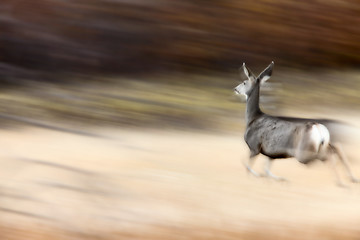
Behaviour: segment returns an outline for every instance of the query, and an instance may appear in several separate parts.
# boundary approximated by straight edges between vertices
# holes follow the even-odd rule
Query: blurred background
[[[264,106],[279,111],[292,104],[302,105],[308,103],[324,107],[324,103],[331,106],[352,103],[357,106],[359,81],[358,70],[360,61],[359,4],[354,0],[306,1],[297,2],[281,1],[182,1],[144,0],[74,1],[40,0],[34,2],[15,0],[5,0],[0,2],[0,82],[2,86],[0,97],[1,113],[46,120],[65,120],[72,123],[148,126],[190,127],[194,128],[224,129],[223,117],[243,112],[244,104],[233,104],[232,89],[238,82],[238,69],[244,61],[257,74],[271,62],[276,61],[272,83],[279,82],[271,97],[265,97]],[[236,115],[237,125],[242,115]]]
[[[0,211],[2,215],[1,239],[19,239],[25,235],[30,239],[116,239],[120,236],[129,239],[239,239],[264,238],[259,228],[276,239],[288,239],[298,232],[310,237],[355,239],[359,232],[354,222],[360,220],[359,191],[340,197],[341,192],[329,187],[333,181],[321,170],[299,169],[289,173],[286,168],[300,168],[288,162],[277,170],[294,178],[299,187],[279,185],[248,179],[239,160],[247,158],[247,149],[243,142],[245,102],[233,94],[233,88],[241,81],[238,70],[244,61],[258,75],[271,61],[275,61],[273,76],[262,90],[261,104],[266,113],[304,117],[325,117],[337,119],[357,126],[360,97],[360,3],[356,0],[305,0],[301,1],[273,0],[199,0],[195,1],[185,0],[0,0],[0,119],[2,135],[2,169],[0,173]],[[337,205],[323,205],[323,199],[337,198]],[[345,220],[337,229],[329,228],[337,219]],[[356,159],[356,148],[349,147],[349,156]],[[278,215],[282,208],[293,214],[291,218],[285,213]],[[302,230],[296,227],[304,223],[309,228]],[[259,189],[257,193],[245,195],[254,188]],[[280,200],[273,192],[283,192]],[[13,234],[20,229],[24,235]],[[237,205],[238,200],[246,209]],[[258,208],[262,209],[261,219]]]

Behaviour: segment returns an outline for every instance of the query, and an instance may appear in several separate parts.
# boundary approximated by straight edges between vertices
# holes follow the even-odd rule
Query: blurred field
[[[4,124],[22,123],[52,127],[65,127],[70,125],[74,129],[80,129],[84,127],[109,126],[139,128],[152,128],[222,132],[237,132],[243,129],[245,105],[242,99],[234,95],[233,88],[240,82],[236,68],[232,74],[207,74],[209,75],[172,73],[135,77],[119,77],[93,76],[92,78],[72,77],[64,77],[63,84],[55,84],[39,81],[26,81],[19,85],[4,88],[0,90],[0,120]],[[333,114],[344,112],[346,117],[337,114],[336,119],[347,122],[347,116],[355,113],[359,110],[360,94],[360,75],[358,71],[351,71],[343,72],[334,70],[309,72],[275,68],[275,72],[269,83],[269,87],[262,87],[261,100],[262,107],[267,113],[307,117],[329,117]],[[261,71],[255,67],[254,72]]]
[[[292,159],[276,162],[273,169],[275,173],[289,179],[290,183],[280,183],[265,179],[257,179],[246,174],[242,162],[248,154],[240,132],[233,134],[214,134],[179,131],[115,129],[111,128],[89,129],[94,136],[89,136],[31,127],[20,130],[6,129],[1,130],[0,209],[1,239],[30,239],[34,240],[55,239],[265,239],[358,239],[360,234],[358,224],[360,217],[360,185],[350,184],[348,189],[337,188],[328,164],[316,163],[310,167],[301,165]],[[360,163],[358,159],[358,136],[354,130],[354,143],[345,147],[356,174],[360,177]],[[261,170],[261,156],[256,168]],[[351,118],[355,123],[359,118]]]

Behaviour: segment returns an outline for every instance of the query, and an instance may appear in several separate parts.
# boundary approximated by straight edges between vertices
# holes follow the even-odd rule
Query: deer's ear
[[[255,80],[255,76],[248,67],[247,68],[244,62],[243,64],[240,68],[239,71],[241,79],[248,79],[253,81]]]
[[[266,82],[271,76],[272,74],[274,64],[273,60],[270,65],[259,75],[258,80],[259,80],[261,84]]]

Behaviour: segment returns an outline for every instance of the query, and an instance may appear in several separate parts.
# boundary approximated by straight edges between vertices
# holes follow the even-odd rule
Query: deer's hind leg
[[[336,179],[336,182],[338,186],[343,187],[348,187],[341,181],[340,176],[338,172],[337,165],[337,158],[335,158],[334,153],[335,153],[332,148],[331,148],[327,157],[328,160],[330,157],[331,162],[331,166],[335,175]]]
[[[347,157],[346,157],[342,148],[340,144],[331,144],[331,150],[332,150],[334,154],[336,154],[344,166],[352,182],[359,183],[360,181],[359,179],[355,177],[350,167]]]

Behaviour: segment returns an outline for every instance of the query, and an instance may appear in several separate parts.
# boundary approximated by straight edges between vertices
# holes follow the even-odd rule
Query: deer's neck
[[[246,106],[246,119],[247,125],[248,125],[257,117],[262,114],[262,113],[259,106],[259,98],[260,86],[258,85],[254,87],[254,88],[250,93],[248,96]]]

